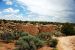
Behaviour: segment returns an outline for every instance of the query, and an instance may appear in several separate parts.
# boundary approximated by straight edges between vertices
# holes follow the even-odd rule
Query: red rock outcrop
[[[56,25],[38,25],[28,24],[26,25],[21,24],[17,25],[18,30],[23,30],[21,31],[27,32],[33,35],[37,35],[38,33],[45,32],[54,32],[57,27]]]
[[[29,24],[26,23],[26,24],[21,23],[23,24],[17,23],[7,23],[5,24],[1,24],[0,26],[0,30],[5,31],[3,32],[8,32],[16,30],[18,30],[22,31],[27,32],[33,35],[37,35],[38,33],[45,32],[54,32],[56,29],[57,27],[58,26],[49,24],[45,25],[37,24],[35,25],[27,23]]]

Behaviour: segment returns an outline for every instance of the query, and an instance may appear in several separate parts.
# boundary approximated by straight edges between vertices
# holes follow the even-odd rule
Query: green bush
[[[49,45],[51,46],[49,47],[54,47],[55,48],[58,42],[58,40],[56,39],[51,39]]]
[[[28,33],[19,31],[17,31],[13,33],[14,37],[14,39],[18,40],[20,37],[26,36],[30,35]]]
[[[65,34],[66,35],[75,35],[75,33],[74,26],[68,23],[65,23],[61,29],[61,32]]]
[[[19,38],[24,36],[28,36],[30,34],[23,32],[16,32],[12,33],[1,33],[0,35],[0,39],[3,40],[7,42],[11,42],[13,40],[18,40]]]
[[[22,50],[35,50],[40,47],[42,47],[44,43],[45,42],[41,40],[35,37],[35,36],[30,35],[28,36],[24,36],[19,38],[19,41],[18,39],[16,43],[17,49]]]
[[[45,32],[41,33],[40,33],[36,36],[42,40],[47,41],[49,41],[52,37],[51,38],[52,34],[52,33]]]
[[[63,35],[64,34],[59,31],[58,31],[54,33],[54,36],[58,37],[63,36]]]
[[[1,36],[1,40],[4,40],[6,42],[10,42],[15,39],[14,38],[14,37],[12,33],[2,33]]]

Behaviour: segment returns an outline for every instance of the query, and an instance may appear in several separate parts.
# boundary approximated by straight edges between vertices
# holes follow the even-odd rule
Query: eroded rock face
[[[39,33],[39,31],[38,27],[37,27],[33,25],[22,25],[22,30],[25,32],[31,33],[33,35],[37,35],[35,34]]]
[[[55,25],[44,25],[40,26],[40,27],[39,31],[42,32],[54,32],[57,26]]]
[[[21,30],[25,32],[27,32],[33,35],[37,35],[38,33],[45,32],[51,32],[49,33],[54,32],[57,27],[56,25],[37,25],[39,26],[35,25],[29,24],[27,25],[19,25],[17,26],[19,30]]]
[[[62,37],[58,38],[59,41],[57,46],[58,50],[75,50],[75,36],[69,36],[65,37]]]
[[[12,31],[14,32],[15,30],[27,32],[33,35],[37,35],[38,33],[45,32],[50,32],[50,33],[55,31],[57,28],[57,26],[52,24],[43,25],[39,24],[34,25],[32,24],[26,24],[14,23],[10,24],[12,23],[7,23],[5,24],[1,24],[0,26],[0,30],[3,30],[5,32],[11,32],[9,31],[13,32]]]

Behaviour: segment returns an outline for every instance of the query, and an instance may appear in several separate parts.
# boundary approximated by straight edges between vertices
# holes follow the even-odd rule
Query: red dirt
[[[53,50],[53,48],[46,46],[43,47],[37,50]]]
[[[0,50],[13,50],[15,48],[15,44],[13,43],[7,43],[9,44],[2,42],[0,42]]]

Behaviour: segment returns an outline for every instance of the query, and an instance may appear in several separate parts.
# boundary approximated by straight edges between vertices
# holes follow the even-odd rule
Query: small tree
[[[73,25],[72,25],[68,23],[66,23],[66,25],[65,23],[61,29],[61,32],[65,34],[66,35],[75,35],[75,31]]]

